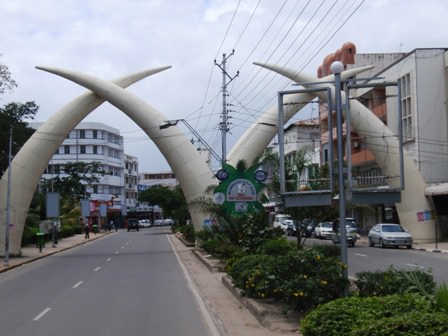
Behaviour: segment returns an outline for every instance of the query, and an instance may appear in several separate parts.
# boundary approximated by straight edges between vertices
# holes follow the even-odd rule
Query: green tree
[[[0,108],[0,173],[3,174],[8,166],[9,144],[11,137],[12,156],[16,154],[27,140],[31,137],[35,130],[29,127],[28,126],[27,120],[33,120],[39,108],[35,102],[26,102],[25,104],[19,103],[9,103]],[[12,137],[9,136],[12,129]],[[1,91],[1,80],[0,82],[0,93]]]
[[[172,189],[166,186],[160,185],[155,185],[150,188],[139,193],[139,197],[138,198],[140,202],[146,202],[152,205],[157,205],[161,207],[163,211],[165,217],[171,217],[175,219],[180,223],[185,223],[190,217],[186,200],[184,195],[180,187]]]
[[[12,77],[10,72],[8,66],[1,64],[0,65],[0,94],[4,94],[7,91],[11,92],[16,86],[17,88],[17,84],[15,81]],[[0,54],[1,57],[3,55],[1,54]]]
[[[87,187],[91,187],[94,183],[99,182],[99,177],[104,175],[100,162],[95,161],[91,162],[84,162],[78,161],[76,162],[68,162],[62,166],[55,172],[56,176],[45,181],[42,186],[42,190],[59,192],[62,199],[74,201],[73,203],[91,195],[87,191]]]

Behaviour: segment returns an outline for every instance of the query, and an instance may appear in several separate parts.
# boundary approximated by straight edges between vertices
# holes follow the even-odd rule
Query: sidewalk
[[[3,261],[0,265],[0,273],[4,272],[13,268],[21,266],[25,264],[48,256],[76,246],[84,244],[99,238],[110,233],[111,232],[101,232],[96,234],[90,232],[90,238],[86,240],[84,233],[61,239],[58,240],[58,244],[56,244],[54,248],[51,241],[46,242],[45,246],[40,253],[36,245],[29,245],[21,248],[21,254],[23,254],[19,257],[9,257],[8,266],[5,266],[5,258],[3,257]]]

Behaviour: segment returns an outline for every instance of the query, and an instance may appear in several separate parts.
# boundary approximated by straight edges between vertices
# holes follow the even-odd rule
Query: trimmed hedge
[[[435,290],[436,284],[431,274],[420,270],[399,270],[392,266],[390,266],[386,271],[366,272],[361,272],[356,274],[357,279],[355,283],[359,291],[359,296],[363,297],[376,296],[382,296],[410,292],[426,294],[433,294]]]
[[[429,301],[424,297],[418,294],[410,293],[379,297],[369,297],[365,298],[357,297],[341,298],[330,302],[320,306],[306,315],[301,322],[301,330],[304,336],[328,336],[351,335],[373,335],[369,332],[363,331],[357,332],[374,324],[378,329],[383,319],[392,319],[383,321],[391,326],[396,322],[391,318],[400,318],[406,314],[416,313],[417,314],[428,314],[436,318],[440,317],[432,309]],[[376,335],[400,335],[390,331]],[[446,331],[448,331],[448,324],[446,324]]]

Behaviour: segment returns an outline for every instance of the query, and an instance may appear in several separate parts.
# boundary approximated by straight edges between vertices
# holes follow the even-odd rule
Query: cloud
[[[221,151],[219,125],[222,108],[222,71],[214,62],[221,63],[224,52],[228,56],[235,50],[227,63],[227,72],[232,78],[239,70],[239,76],[228,85],[231,122],[227,149],[260,114],[275,104],[278,90],[293,89],[289,81],[253,65],[254,61],[282,64],[314,75],[318,66],[326,55],[333,52],[345,42],[350,41],[356,44],[358,53],[411,51],[415,48],[442,47],[446,46],[448,7],[443,0],[426,0],[423,6],[420,0],[320,2],[312,1],[308,2],[213,0],[100,0],[90,1],[68,0],[8,0],[3,3],[0,18],[3,28],[0,32],[2,63],[8,65],[19,86],[13,94],[0,97],[2,104],[12,101],[35,101],[41,107],[36,121],[44,121],[69,101],[85,90],[69,81],[35,69],[37,65],[52,66],[75,70],[110,80],[127,73],[165,65],[173,65],[171,69],[150,77],[132,86],[129,90],[145,100],[170,119],[186,118],[217,152]],[[125,138],[125,152],[139,158],[141,171],[154,171],[170,169],[153,144],[133,122],[114,107],[107,103],[89,116],[86,120],[103,122],[120,130]],[[297,118],[309,117],[309,112],[304,111]]]

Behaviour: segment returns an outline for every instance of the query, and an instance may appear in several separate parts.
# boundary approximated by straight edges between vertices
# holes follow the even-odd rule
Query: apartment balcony
[[[360,166],[365,165],[374,161],[375,160],[375,156],[374,155],[370,150],[365,150],[365,149],[355,153],[352,152],[351,156],[352,160],[352,165],[355,166]]]

